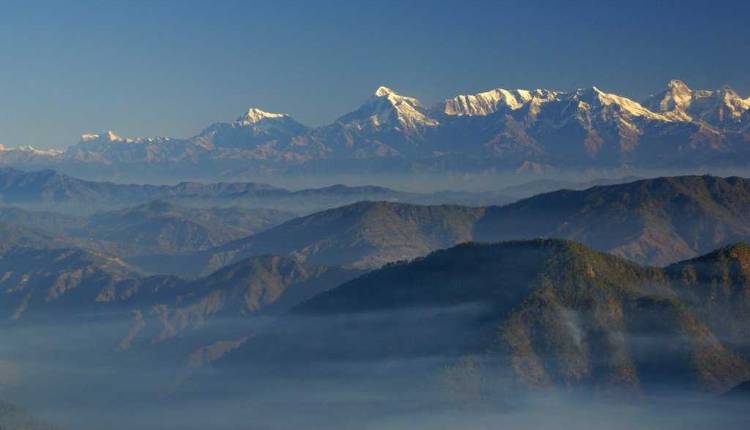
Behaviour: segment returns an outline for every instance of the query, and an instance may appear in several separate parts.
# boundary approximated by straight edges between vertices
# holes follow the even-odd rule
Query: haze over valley
[[[678,396],[677,409],[694,401],[709,402],[709,413],[724,415],[730,428],[741,421],[732,411],[737,400],[724,401],[720,396],[749,379],[746,301],[750,202],[748,179],[707,176],[666,177],[548,192],[503,205],[440,204],[441,195],[406,193],[375,187],[342,187],[295,192],[249,183],[146,186],[83,181],[59,173],[6,170],[0,173],[3,201],[14,203],[0,208],[3,241],[0,265],[4,328],[12,339],[2,363],[5,392],[56,422],[88,429],[88,420],[115,419],[112,428],[149,428],[157,413],[172,414],[198,400],[205,420],[220,412],[209,405],[218,400],[228,413],[292,425],[265,414],[266,389],[283,397],[275,401],[294,403],[313,395],[306,390],[340,390],[341,401],[354,403],[339,411],[330,410],[330,399],[314,407],[316,424],[346,426],[366,415],[372,401],[356,400],[342,382],[375,396],[388,416],[403,416],[402,406],[418,417],[440,404],[459,417],[465,407],[482,409],[480,422],[510,409],[549,401],[558,389],[575,391],[578,402],[603,401],[605,409],[615,406],[589,391],[659,402]],[[117,380],[125,370],[131,382],[115,382],[123,388],[93,397],[75,387]],[[96,413],[86,410],[67,415],[59,409],[66,402],[96,402]],[[412,382],[406,405],[386,399],[406,381]],[[17,359],[15,342],[33,338],[42,343],[22,349],[30,359]],[[212,423],[171,418],[179,428],[204,428]],[[303,391],[293,393],[283,381],[290,376],[302,382]],[[125,405],[134,405],[145,414],[125,415]],[[55,390],[40,392],[44,380],[55,381]],[[523,405],[515,404],[518,393],[527,393]],[[242,401],[256,406],[243,411]]]
[[[183,1],[86,3],[75,1],[0,4],[0,177],[0,430],[235,430],[728,429],[750,429],[750,56],[749,8],[740,2],[604,2],[390,1]]]

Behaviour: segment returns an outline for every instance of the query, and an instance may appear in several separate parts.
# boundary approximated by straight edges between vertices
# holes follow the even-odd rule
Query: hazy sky
[[[5,145],[66,146],[76,141],[81,133],[111,129],[123,135],[191,136],[212,122],[232,119],[250,106],[289,113],[309,126],[325,123],[356,107],[382,83],[402,93],[417,96],[428,104],[447,96],[499,87],[544,87],[563,89],[594,85],[638,99],[660,89],[670,78],[679,77],[695,88],[730,86],[747,96],[750,89],[750,1],[454,1],[227,1],[34,1],[1,1],[0,6],[0,143]]]

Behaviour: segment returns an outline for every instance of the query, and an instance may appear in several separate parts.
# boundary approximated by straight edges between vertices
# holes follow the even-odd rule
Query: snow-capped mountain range
[[[593,87],[572,91],[495,89],[477,94],[455,96],[431,107],[425,107],[415,98],[401,95],[387,87],[381,86],[356,110],[340,117],[334,123],[316,128],[307,127],[286,114],[252,108],[234,121],[213,124],[192,138],[123,138],[112,132],[83,135],[79,142],[62,151],[42,151],[31,148],[3,149],[0,153],[0,163],[16,164],[156,165],[261,166],[265,169],[288,168],[324,162],[328,166],[345,165],[347,159],[362,163],[374,160],[392,159],[408,163],[435,164],[449,169],[485,167],[518,169],[527,166],[587,167],[687,167],[746,164],[750,159],[750,98],[743,98],[731,89],[693,90],[680,80],[671,80],[664,90],[640,102]]]

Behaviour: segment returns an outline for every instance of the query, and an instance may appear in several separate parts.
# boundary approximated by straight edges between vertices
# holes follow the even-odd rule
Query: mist
[[[0,395],[28,408],[35,416],[62,429],[268,429],[476,429],[654,428],[659,429],[743,428],[747,427],[746,402],[710,394],[666,388],[650,393],[620,392],[587,385],[525,388],[513,377],[503,356],[485,351],[478,341],[488,332],[480,321],[488,314],[487,306],[470,304],[461,306],[420,308],[330,316],[291,315],[274,319],[224,319],[214,324],[224,332],[250,333],[246,341],[236,353],[192,369],[184,352],[191,339],[172,339],[161,344],[141,343],[124,352],[117,347],[131,323],[119,314],[98,315],[96,324],[90,318],[61,324],[50,322],[3,327],[4,341],[0,350]],[[659,339],[641,339],[638,348],[651,347],[650,354],[659,354]],[[566,312],[567,326],[577,336],[581,336],[572,312]]]

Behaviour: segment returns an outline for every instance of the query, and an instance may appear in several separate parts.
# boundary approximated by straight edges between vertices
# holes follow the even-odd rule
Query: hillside
[[[541,237],[556,237],[576,240],[600,250],[611,252],[645,264],[661,265],[696,256],[732,242],[750,239],[750,180],[735,177],[725,178],[709,176],[683,176],[642,180],[624,184],[594,187],[580,191],[560,191],[539,195],[502,207],[488,208],[485,215],[477,224],[474,236],[476,240],[505,240]]]
[[[139,255],[170,254],[197,251],[217,246],[255,233],[292,218],[290,213],[275,210],[253,209],[244,209],[235,207],[221,208],[194,208],[184,207],[165,201],[156,200],[136,207],[96,214],[88,218],[77,235],[90,237],[115,244],[117,253],[124,256]]]
[[[121,284],[127,284],[129,288],[138,288],[137,276],[133,270],[120,259],[75,248],[34,248],[17,246],[7,250],[0,255],[0,289],[3,293],[4,299],[0,307],[6,320],[18,320],[26,316],[29,312],[38,317],[46,313],[72,316],[78,311],[95,307],[107,290]]]
[[[613,253],[643,264],[664,265],[694,257],[730,243],[750,239],[750,181],[739,177],[680,176],[640,180],[622,184],[594,186],[583,190],[563,190],[542,194],[504,206],[469,207],[448,205],[420,205],[398,202],[360,202],[325,210],[294,219],[284,212],[236,207],[197,208],[160,200],[133,207],[82,217],[10,208],[0,208],[0,221],[6,221],[8,226],[61,245],[74,246],[125,257],[133,264],[150,273],[172,273],[188,276],[205,275],[220,267],[248,256],[268,254],[288,255],[317,264],[373,269],[386,263],[423,256],[432,251],[468,241],[497,241],[545,237],[577,240],[595,249]],[[295,191],[292,195],[318,196],[334,194],[354,198],[363,194],[382,193],[378,187],[334,188]],[[326,196],[319,203],[330,202]]]
[[[426,254],[432,250],[442,248],[471,239],[473,226],[485,210],[481,208],[471,208],[456,206],[424,206],[383,202],[363,202],[333,209],[294,219],[263,232],[209,251],[202,256],[208,267],[215,267],[251,255],[273,254],[278,255],[294,255],[312,263],[359,268],[375,268],[388,262],[413,258]]]
[[[663,270],[638,266],[619,257],[600,253],[575,242],[555,240],[539,240],[483,244],[464,244],[411,262],[389,265],[319,295],[293,309],[294,317],[271,336],[283,336],[273,351],[254,349],[266,342],[265,338],[255,339],[227,358],[229,364],[248,359],[321,360],[404,360],[410,357],[440,357],[435,367],[460,365],[468,360],[482,363],[478,380],[491,381],[505,376],[526,387],[566,386],[571,387],[591,386],[601,389],[631,392],[653,392],[667,386],[718,392],[726,390],[750,376],[750,365],[724,340],[725,331],[708,323],[700,309],[681,299],[682,287]],[[330,342],[325,334],[333,332],[337,334]],[[724,313],[716,308],[713,315]]]
[[[13,206],[0,207],[0,229],[4,242],[0,249],[18,245],[36,248],[78,248],[115,258],[123,258],[140,271],[159,273],[163,260],[177,254],[195,252],[219,246],[269,228],[293,217],[290,213],[269,209],[245,209],[237,207],[217,207],[207,208],[185,207],[166,201],[155,200],[135,207],[99,213],[88,216],[77,216],[49,211],[28,210]]]
[[[0,253],[0,290],[4,298],[0,311],[4,320],[12,325],[46,321],[53,317],[60,325],[82,320],[86,324],[101,323],[110,325],[121,334],[113,333],[122,349],[128,349],[138,342],[146,346],[179,337],[183,346],[178,347],[187,358],[187,353],[220,340],[247,336],[251,317],[277,315],[321,292],[347,281],[362,272],[303,263],[291,258],[272,256],[252,257],[223,268],[201,279],[186,280],[171,276],[141,276],[120,259],[75,248],[41,249],[17,246]],[[105,349],[110,350],[117,345],[106,345]]]
[[[729,243],[750,239],[750,181],[742,178],[722,178],[710,176],[683,176],[640,180],[628,183],[593,187],[583,190],[564,190],[538,195],[509,205],[484,207],[430,206],[383,202],[364,202],[323,211],[288,221],[261,233],[191,256],[174,263],[178,266],[188,266],[205,272],[244,256],[265,254],[292,255],[317,263],[362,268],[376,268],[386,263],[423,256],[432,251],[468,241],[498,241],[546,237],[576,240],[596,249],[613,253],[643,264],[662,265],[693,257]]]
[[[746,324],[750,316],[750,247],[745,242],[725,247],[700,257],[668,266],[665,270],[675,282],[680,289],[682,299],[695,309],[714,330],[723,334],[721,339],[746,356],[750,356],[750,345],[747,341],[750,336],[750,325]]]
[[[256,332],[258,323],[252,324],[253,317],[278,315],[313,296],[355,277],[360,272],[330,267],[305,264],[290,258],[271,256],[261,256],[246,259],[225,267],[205,277],[191,281],[183,281],[166,292],[148,293],[135,300],[128,300],[133,317],[129,331],[120,342],[120,348],[129,349],[140,342],[145,348],[150,344],[172,340],[182,342],[180,348],[186,351],[199,351],[203,348],[216,347],[223,342],[237,342]],[[127,290],[112,294],[121,297]]]
[[[49,248],[58,246],[66,241],[40,230],[13,223],[0,222],[0,237],[2,237],[2,241],[0,241],[0,253],[17,246],[24,246],[40,248]]]
[[[467,243],[408,262],[394,263],[356,278],[361,272],[326,267],[287,257],[260,256],[242,260],[201,279],[187,281],[168,276],[142,277],[120,261],[75,249],[38,249],[15,247],[0,256],[1,288],[6,298],[2,309],[7,321],[21,324],[44,320],[54,315],[58,322],[80,320],[117,323],[119,349],[134,351],[135,355],[165,353],[171,358],[198,368],[216,360],[235,367],[252,361],[256,370],[241,369],[247,378],[264,371],[266,363],[304,375],[305,363],[329,363],[333,360],[427,360],[419,374],[440,374],[442,366],[460,372],[468,362],[484,381],[505,377],[525,387],[584,386],[635,393],[653,393],[666,386],[720,393],[750,377],[747,325],[748,245],[738,244],[663,269],[644,267],[571,241],[540,240],[493,243]]]

